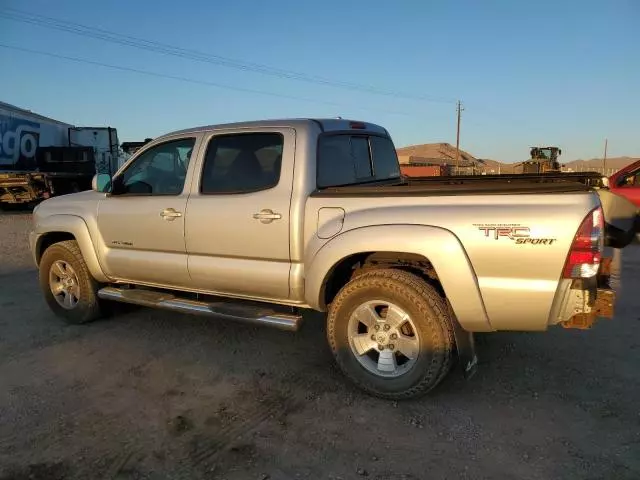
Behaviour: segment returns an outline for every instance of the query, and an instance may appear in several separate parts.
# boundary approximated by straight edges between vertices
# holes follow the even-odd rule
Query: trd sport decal
[[[558,239],[552,238],[532,238],[530,232],[530,228],[519,224],[472,224],[480,231],[484,233],[484,237],[496,240],[503,238],[509,239],[517,244],[546,245],[551,245]]]

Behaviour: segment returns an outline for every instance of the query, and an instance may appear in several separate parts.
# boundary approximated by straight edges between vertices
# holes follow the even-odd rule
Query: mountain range
[[[446,143],[431,143],[397,148],[398,157],[401,164],[412,163],[455,164],[456,151],[453,145]],[[523,160],[511,163],[501,162],[490,159],[480,159],[461,149],[459,161],[460,165],[474,163],[480,166],[484,166],[484,170],[488,173],[499,173],[508,174],[517,172],[517,168]],[[603,171],[603,158],[593,158],[588,160],[580,159],[561,163],[565,169],[575,171]],[[623,156],[608,158],[604,167],[604,173],[609,176],[616,171],[640,159],[636,157]]]
[[[587,160],[580,159],[567,162],[561,162],[563,169],[574,171],[597,171],[602,172],[603,168],[603,158],[594,158]],[[607,158],[604,168],[606,175],[610,175],[630,164],[640,160],[640,158],[636,157],[623,156],[617,157]],[[495,170],[495,173],[516,173],[516,166],[520,165],[520,162],[509,163],[505,163],[489,159],[477,159],[481,163],[485,163],[485,171]]]

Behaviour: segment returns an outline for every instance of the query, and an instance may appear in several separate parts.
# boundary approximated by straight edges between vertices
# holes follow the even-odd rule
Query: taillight
[[[594,277],[598,272],[603,253],[604,241],[604,221],[602,208],[598,207],[590,212],[585,218],[579,228],[573,241],[563,272],[563,277],[573,279]]]

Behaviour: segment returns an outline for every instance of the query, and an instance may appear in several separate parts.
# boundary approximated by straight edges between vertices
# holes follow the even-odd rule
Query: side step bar
[[[188,313],[212,316],[235,321],[240,321],[269,326],[289,331],[297,331],[302,321],[302,315],[298,315],[280,312],[268,307],[229,301],[207,302],[181,298],[169,293],[143,289],[124,289],[113,287],[104,287],[97,292],[98,298],[149,307],[166,309],[182,313]]]

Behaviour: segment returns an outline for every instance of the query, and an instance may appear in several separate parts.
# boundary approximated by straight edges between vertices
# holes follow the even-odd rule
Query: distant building
[[[447,176],[451,175],[451,169],[445,165],[434,165],[412,164],[400,164],[401,173],[409,177],[432,177]]]

